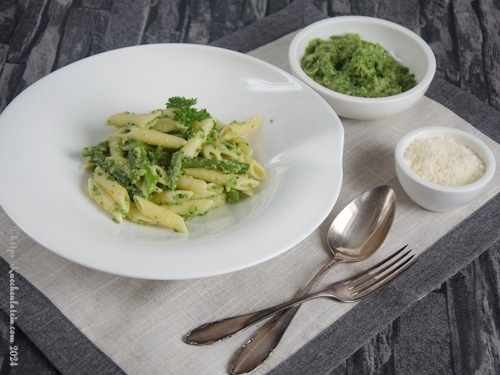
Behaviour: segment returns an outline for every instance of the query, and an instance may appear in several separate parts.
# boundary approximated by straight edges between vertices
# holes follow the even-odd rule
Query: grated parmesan
[[[416,139],[411,142],[404,154],[404,158],[407,165],[418,175],[428,181],[442,185],[453,186],[459,186],[469,184],[479,179],[485,172],[486,168],[484,163],[475,152],[452,138],[438,137],[433,138]]]

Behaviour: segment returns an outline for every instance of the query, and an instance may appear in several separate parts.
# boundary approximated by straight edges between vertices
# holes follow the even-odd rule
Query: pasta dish
[[[93,178],[88,179],[88,196],[110,214],[115,222],[120,223],[125,218],[135,223],[146,225],[162,224],[178,232],[188,233],[186,222],[199,215],[203,215],[229,201],[237,203],[241,196],[252,196],[256,187],[268,177],[266,171],[252,156],[253,150],[242,136],[258,129],[262,121],[262,115],[257,115],[242,122],[234,121],[227,125],[210,115],[205,109],[199,110],[193,107],[198,101],[181,97],[171,97],[164,108],[148,113],[117,113],[106,120],[105,125],[115,127],[116,131],[108,136],[108,140],[82,150],[82,156],[88,158],[82,168],[94,168]]]

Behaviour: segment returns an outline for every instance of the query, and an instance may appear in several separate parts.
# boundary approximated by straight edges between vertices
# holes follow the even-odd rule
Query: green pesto
[[[187,214],[183,216],[186,222],[192,220],[195,216],[199,216],[200,214],[198,206],[195,205],[190,208],[188,213]]]
[[[104,154],[109,152],[109,144],[107,140],[96,145],[91,147],[87,147],[82,150],[82,156],[85,157],[90,157],[92,158],[95,153],[99,153]]]
[[[222,142],[228,149],[229,150],[231,151],[234,150],[235,146],[234,148],[234,145],[229,142],[225,141],[222,141]]]
[[[170,160],[171,156],[169,151],[168,150],[164,150],[164,147],[160,145],[151,151],[147,151],[147,156],[151,163],[151,164],[155,164],[165,168],[170,164]]]
[[[185,194],[179,194],[173,197],[172,198],[170,203],[169,206],[174,205],[179,205],[188,200],[189,199],[189,195]]]
[[[95,195],[100,196],[101,194],[100,190],[99,190],[95,184],[93,184],[92,190]]]
[[[387,52],[382,46],[362,40],[358,34],[347,34],[339,36],[334,35],[328,40],[314,39],[309,42],[301,63],[302,68],[307,75],[322,86],[340,93],[353,96],[372,98],[392,96],[409,90],[416,85],[415,77],[409,71],[407,67],[398,64]]]
[[[129,214],[126,210],[122,209],[121,205],[117,202],[114,203],[114,208],[113,210],[114,212],[118,212],[122,214],[123,216],[128,217],[129,215]]]

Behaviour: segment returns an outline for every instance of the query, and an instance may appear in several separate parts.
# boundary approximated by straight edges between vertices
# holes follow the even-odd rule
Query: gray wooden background
[[[276,12],[290,4],[288,0],[19,0],[0,0],[0,112],[21,91],[50,72],[85,57],[116,48],[140,44],[171,42],[207,44]],[[414,374],[416,369],[425,374],[500,374],[500,244],[498,243],[436,290],[410,308],[399,318],[334,370],[331,374]],[[397,22],[422,36],[431,46],[437,58],[437,74],[500,111],[500,0],[494,0],[373,0],[312,0],[315,6],[327,15],[360,15],[373,16]],[[16,369],[8,367],[7,315],[0,313],[0,374],[58,374],[56,370],[20,331],[19,344],[24,359]]]
[[[0,0],[0,111],[23,89],[52,71],[84,57],[120,47],[141,44],[171,42],[207,44],[278,11],[290,4],[289,0],[73,0]],[[429,43],[437,58],[437,74],[474,95],[500,111],[500,1],[494,0],[313,0],[314,5],[326,14],[332,16],[353,14],[379,17],[399,23],[420,35]]]

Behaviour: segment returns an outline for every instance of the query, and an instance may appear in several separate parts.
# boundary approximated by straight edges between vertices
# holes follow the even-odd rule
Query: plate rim
[[[324,204],[323,214],[316,221],[320,223],[313,228],[317,228],[328,215],[338,199],[343,179],[343,162],[344,132],[343,125],[335,112],[322,97],[297,78],[277,67],[269,63],[249,55],[235,51],[213,46],[184,44],[164,43],[165,44],[131,46],[104,52],[98,55],[90,56],[67,65],[45,76],[33,84],[13,99],[0,115],[0,126],[5,112],[9,113],[12,103],[21,101],[25,94],[35,89],[41,82],[70,68],[75,70],[75,66],[86,60],[98,57],[102,59],[107,55],[117,53],[123,53],[123,50],[131,50],[141,48],[150,49],[167,48],[208,49],[236,56],[258,64],[266,68],[284,75],[293,81],[301,83],[302,88],[322,103],[324,107],[329,109],[331,115],[337,120],[341,134],[339,167],[338,186],[332,193],[330,201]],[[315,229],[304,231],[300,239],[295,241],[292,245],[247,264],[234,266],[223,271],[219,270],[209,271],[187,276],[163,276],[135,274],[114,269],[110,271],[109,267],[98,265],[92,262],[83,262],[67,253],[55,250],[53,244],[49,244],[37,236],[33,235],[31,230],[27,230],[21,218],[16,218],[15,209],[11,211],[8,204],[3,203],[7,200],[2,198],[2,184],[0,184],[0,205],[6,214],[18,228],[34,241],[53,253],[81,266],[111,274],[141,279],[160,280],[169,280],[190,279],[220,275],[245,269],[267,261],[288,251],[309,236]]]

